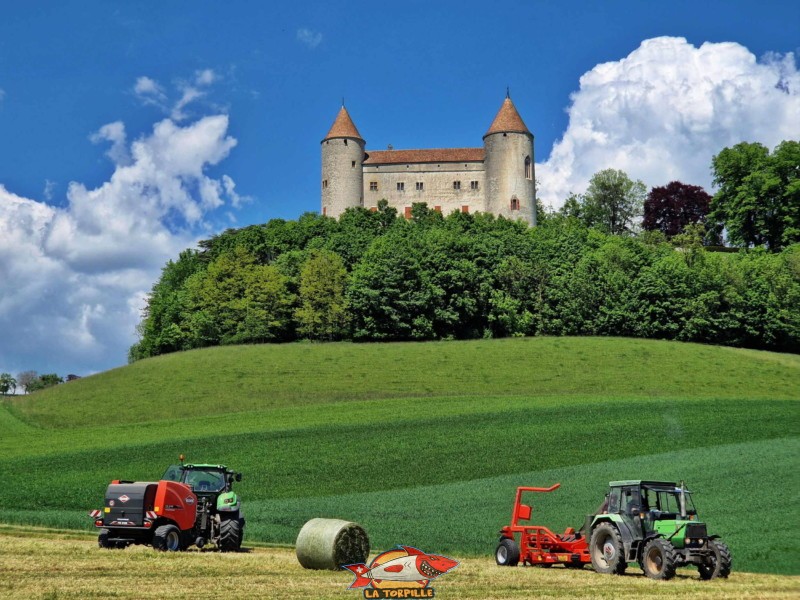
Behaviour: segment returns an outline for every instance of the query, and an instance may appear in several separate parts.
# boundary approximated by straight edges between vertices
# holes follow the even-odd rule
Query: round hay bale
[[[305,523],[298,535],[296,542],[296,555],[301,565],[307,569],[323,569],[338,570],[342,565],[366,562],[370,549],[369,539],[365,530],[356,523],[335,519],[314,518]]]

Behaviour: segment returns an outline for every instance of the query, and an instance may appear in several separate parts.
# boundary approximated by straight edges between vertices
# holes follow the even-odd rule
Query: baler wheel
[[[601,523],[592,532],[590,544],[590,550],[592,566],[597,573],[622,575],[628,566],[624,556],[624,548],[620,534],[614,526],[609,523]]]
[[[501,566],[515,566],[519,563],[520,553],[519,547],[514,539],[504,538],[500,542],[495,553],[496,563]]]
[[[661,538],[652,539],[646,546],[642,558],[642,566],[646,575],[651,579],[664,580],[668,580],[675,576],[676,570],[676,560],[674,547],[669,540]]]
[[[732,562],[730,550],[726,544],[720,540],[716,539],[714,540],[709,540],[709,547],[714,551],[714,558],[709,563],[697,565],[701,580],[709,580],[716,577],[727,578],[731,571],[731,566]]]
[[[154,533],[152,546],[157,550],[174,552],[182,549],[181,536],[180,530],[174,525],[163,525],[157,528]]]
[[[115,544],[109,541],[109,537],[110,533],[108,529],[104,528],[100,530],[98,537],[98,547],[106,549],[110,549],[115,547]]]
[[[242,535],[241,521],[237,518],[232,518],[223,520],[220,525],[220,550],[223,552],[237,551],[241,549]]]

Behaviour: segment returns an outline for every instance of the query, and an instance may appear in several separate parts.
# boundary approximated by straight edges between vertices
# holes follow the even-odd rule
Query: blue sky
[[[509,86],[519,112],[534,135],[540,198],[557,207],[570,191],[581,192],[592,173],[609,166],[621,168],[651,187],[677,178],[710,188],[709,159],[724,146],[744,140],[774,145],[782,139],[800,137],[800,89],[796,58],[800,43],[800,2],[289,2],[86,2],[4,3],[0,25],[0,329],[0,370],[86,374],[124,364],[143,299],[167,259],[215,231],[319,210],[319,143],[332,122],[343,98],[369,149],[478,146]]]

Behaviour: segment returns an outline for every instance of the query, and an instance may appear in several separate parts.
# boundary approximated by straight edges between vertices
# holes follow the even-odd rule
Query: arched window
[[[518,198],[514,197],[512,197],[510,204],[510,209],[513,211],[519,210],[520,208],[519,202]]]
[[[526,156],[525,161],[525,175],[526,179],[532,179],[532,165],[531,161],[530,156]]]

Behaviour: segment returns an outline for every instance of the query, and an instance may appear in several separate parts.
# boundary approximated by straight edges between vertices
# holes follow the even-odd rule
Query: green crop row
[[[368,421],[362,424],[312,427],[200,438],[135,445],[121,438],[113,446],[77,452],[68,451],[45,457],[18,457],[12,461],[0,459],[0,470],[8,472],[12,485],[0,487],[0,506],[13,506],[20,494],[39,507],[81,508],[101,495],[107,482],[114,478],[152,480],[181,452],[204,461],[226,463],[245,473],[242,492],[251,499],[340,494],[355,490],[363,492],[407,487],[409,481],[446,483],[518,472],[591,463],[601,460],[658,453],[664,449],[711,446],[728,442],[770,439],[798,433],[796,403],[783,401],[761,402],[756,412],[750,403],[733,401],[656,401],[554,406],[432,418],[421,416],[411,421]]]

